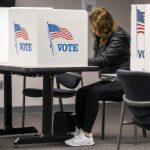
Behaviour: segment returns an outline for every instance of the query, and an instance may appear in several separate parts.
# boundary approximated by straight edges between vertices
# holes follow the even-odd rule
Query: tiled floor
[[[78,147],[74,149],[85,150],[116,150],[117,137],[118,133],[120,114],[120,109],[115,109],[111,108],[106,110],[106,114],[105,135],[105,140],[101,140],[100,134],[101,124],[101,113],[100,111],[98,115],[95,123],[93,129],[93,133],[95,141],[96,144],[94,146],[90,146]],[[0,139],[0,150],[14,150],[12,149],[21,150],[51,150],[49,149],[56,150],[72,150],[75,148],[64,145],[64,143],[54,143],[30,145],[22,145],[20,146],[16,149],[13,144],[14,140],[19,136],[24,136],[22,135],[17,135],[13,136],[1,136]],[[142,134],[141,129],[138,129],[138,144],[135,145],[133,142],[133,125],[128,125],[123,127],[123,132],[121,146],[120,150],[150,150],[150,139],[148,138],[143,138],[141,132]],[[41,131],[41,120],[42,120],[40,112],[34,112],[36,113],[31,112],[33,113],[27,113],[26,116],[26,126],[34,126],[39,130],[39,134]],[[21,126],[21,114],[19,113],[14,113],[13,116],[13,127],[17,127]],[[1,114],[0,117],[0,127],[3,127],[3,114]],[[130,120],[131,116],[129,112],[127,112],[126,115],[127,120]],[[29,135],[24,135],[27,136],[31,136]]]

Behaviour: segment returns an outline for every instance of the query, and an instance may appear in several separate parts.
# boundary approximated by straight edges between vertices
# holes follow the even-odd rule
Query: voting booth
[[[1,28],[2,34],[0,35],[1,41],[4,41],[3,46],[0,47],[0,52],[5,54],[2,59],[0,58],[1,63],[5,62],[9,64],[14,66],[37,67],[66,67],[87,66],[88,60],[88,15],[86,11],[82,10],[66,10],[62,9],[42,8],[5,8],[1,9],[0,7],[0,13],[3,12],[3,14],[0,20],[4,19],[3,20],[4,24]],[[6,36],[4,39],[4,32]]]
[[[8,33],[9,35],[8,31],[9,33],[8,28],[8,8],[2,8],[1,6],[0,11],[0,25],[1,23],[0,30],[0,42],[1,40],[0,49],[0,54],[1,52],[0,59],[0,63],[7,63],[8,61],[8,55],[9,43],[8,39],[9,41]]]
[[[148,4],[144,5],[132,5],[131,8],[131,70],[142,71],[150,71],[150,34],[150,5]]]
[[[145,5],[132,5],[131,8],[131,65],[130,63],[131,70],[139,70],[143,71],[145,68],[145,60],[144,56],[145,50],[145,16],[144,18],[145,12]]]
[[[146,71],[150,72],[150,5],[146,5],[145,10],[145,17],[146,15],[145,22],[145,71]]]

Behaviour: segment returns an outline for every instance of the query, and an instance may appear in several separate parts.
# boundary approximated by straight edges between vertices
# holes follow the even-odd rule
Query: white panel
[[[145,50],[145,17],[144,19],[145,11],[145,5],[132,5],[131,10],[131,66],[131,70],[137,70],[141,71],[144,70],[145,60],[144,56]]]
[[[42,20],[38,23],[40,25],[39,30],[39,43],[41,43],[39,46],[39,65],[45,66],[58,67],[70,67],[83,66],[87,66],[88,54],[88,46],[87,48],[88,42],[88,16],[86,11],[82,10],[74,10],[52,9],[49,15],[45,14],[46,12],[41,13],[40,15]],[[53,28],[55,29],[53,30],[59,30],[59,33],[58,31],[54,32],[52,32]],[[50,31],[48,34],[48,30]],[[62,31],[65,30],[64,32]]]
[[[0,42],[1,40],[0,49],[0,63],[7,63],[8,61],[8,48],[9,44],[8,37],[8,8],[4,8],[0,7],[0,23],[1,21],[0,25],[1,23],[0,28]]]
[[[150,5],[146,5],[145,14],[145,71],[146,71],[150,72]]]
[[[30,7],[30,8],[21,7],[19,8],[15,7],[9,9],[9,36],[7,40],[9,47],[8,52],[9,58],[8,65],[30,67],[66,67],[87,66],[88,56],[88,13],[84,10],[67,10],[61,9],[41,8]],[[53,36],[55,33],[55,37]]]
[[[10,41],[9,58],[9,64],[12,65],[26,66],[30,66],[30,64],[34,66],[37,65],[37,47],[38,49],[37,40],[37,21],[38,17],[36,9],[32,8],[33,9],[21,8],[11,8],[9,11],[10,15],[9,13],[10,20],[9,21],[10,37],[8,37],[12,40]],[[22,30],[22,28],[25,32],[23,34]],[[20,33],[20,37],[16,36]]]

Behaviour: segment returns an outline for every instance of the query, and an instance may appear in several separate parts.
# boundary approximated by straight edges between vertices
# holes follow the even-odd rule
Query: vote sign
[[[10,8],[6,10],[8,18],[8,36],[5,40],[7,41],[8,45],[7,51],[8,59],[4,60],[9,63],[8,64],[17,66],[38,67],[66,67],[83,66],[87,66],[88,54],[88,16],[86,11],[82,10],[64,10],[48,8],[40,8],[42,9],[34,8]]]

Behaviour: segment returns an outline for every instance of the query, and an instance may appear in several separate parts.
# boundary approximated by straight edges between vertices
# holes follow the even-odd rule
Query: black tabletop
[[[9,73],[13,74],[26,75],[31,76],[36,75],[34,76],[38,75],[42,75],[47,74],[52,75],[68,72],[74,72],[83,71],[81,72],[90,71],[98,71],[101,69],[97,66],[77,67],[34,67],[36,68],[27,67],[11,66],[0,65],[0,73],[3,74],[9,74]]]

